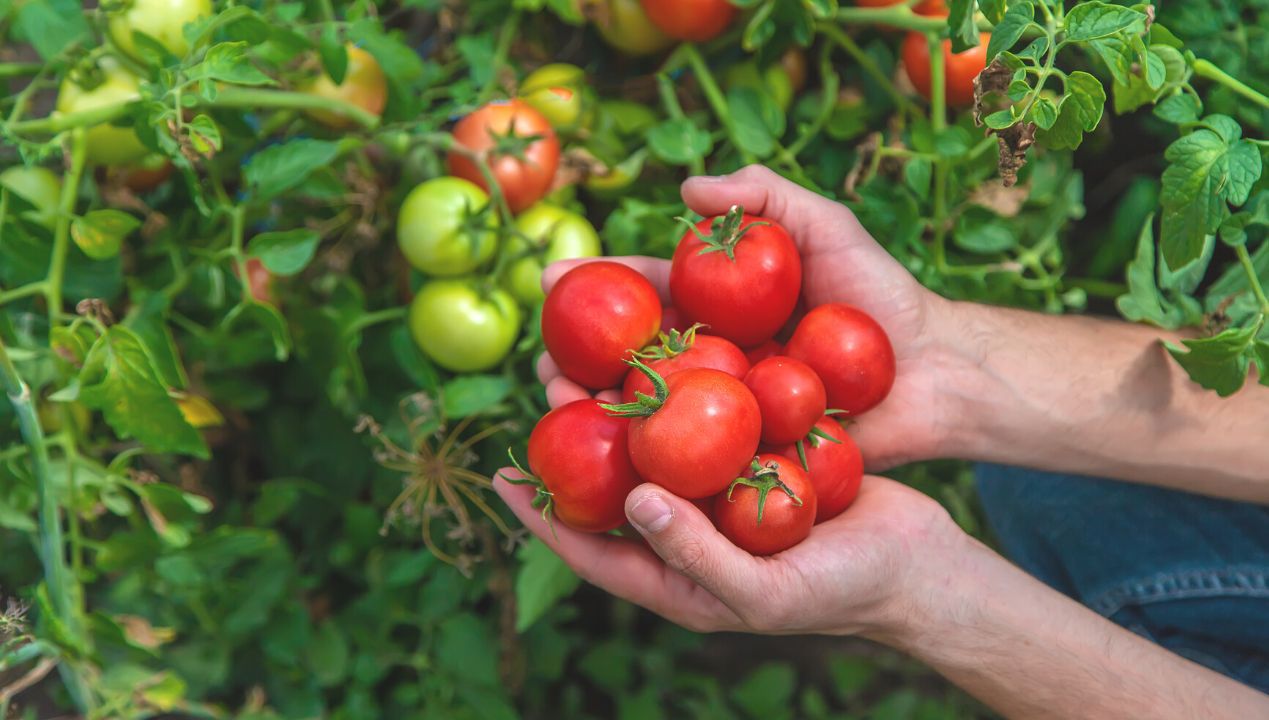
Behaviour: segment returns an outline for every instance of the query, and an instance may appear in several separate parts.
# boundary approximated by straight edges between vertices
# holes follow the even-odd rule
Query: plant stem
[[[1227,73],[1209,61],[1201,58],[1195,60],[1192,66],[1195,74],[1218,83],[1232,90],[1243,97],[1263,107],[1269,108],[1269,97],[1251,87]]]
[[[504,21],[500,30],[493,60],[491,74],[482,87],[478,96],[478,104],[483,104],[489,100],[497,86],[498,70],[506,66],[511,43],[516,33],[520,17],[520,11],[513,11]]]
[[[407,312],[406,307],[394,307],[365,314],[345,328],[345,334],[354,335],[376,324],[398,320],[404,318]]]
[[[32,470],[38,486],[40,553],[49,598],[55,612],[77,640],[82,640],[80,621],[75,612],[74,595],[65,563],[60,514],[53,491],[50,474],[48,450],[29,387],[19,376],[4,344],[0,338],[0,380],[15,412],[24,441],[31,451]],[[91,695],[81,676],[70,665],[62,664],[61,672],[69,692],[81,712],[89,712],[92,704]]]
[[[39,63],[0,63],[0,78],[6,78],[17,77],[36,74],[40,71],[43,65]]]
[[[817,27],[818,31],[848,53],[852,58],[891,98],[897,107],[910,114],[917,114],[918,109],[915,103],[898,91],[891,79],[881,69],[868,54],[866,54],[852,38],[838,26],[830,23],[820,23]]]
[[[251,293],[251,286],[247,266],[247,259],[244,252],[245,238],[245,208],[241,205],[235,205],[230,209],[231,225],[231,252],[241,286],[242,302],[251,303],[254,299]]]
[[[1245,245],[1237,245],[1235,249],[1236,254],[1248,277],[1248,282],[1257,300],[1260,304],[1261,312],[1269,316],[1269,299],[1267,299],[1251,259]]]
[[[942,39],[938,33],[931,32],[926,35],[929,47],[931,102],[930,114],[932,128],[936,137],[946,129],[946,88],[945,77],[946,71]],[[934,161],[934,191],[933,218],[935,267],[941,271],[947,269],[946,250],[947,177],[948,163],[946,159],[940,158]]]
[[[33,295],[41,295],[45,293],[46,281],[38,281],[5,291],[0,291],[0,306]]]
[[[668,116],[673,120],[683,119],[685,115],[676,95],[673,83],[666,73],[658,73],[656,77],[659,95]],[[700,176],[706,173],[704,157],[692,157],[689,169],[692,175]]]
[[[380,117],[356,105],[339,100],[320,97],[308,93],[289,91],[252,88],[231,87],[220,90],[215,100],[210,102],[199,102],[200,106],[251,108],[278,108],[326,110],[346,116],[353,120],[366,129],[373,129],[379,125]]]
[[[725,98],[708,67],[696,46],[691,43],[683,43],[683,52],[699,83],[707,101],[715,115],[722,124],[745,164],[752,164],[758,161],[756,157],[736,141],[737,133]]]
[[[882,8],[840,7],[833,18],[837,22],[847,24],[860,24],[883,25],[905,30],[924,32],[941,32],[947,30],[947,20],[941,17],[917,15],[907,4]]]
[[[55,230],[52,254],[44,292],[47,301],[50,330],[58,325],[58,317],[62,309],[64,275],[70,239],[70,228],[79,186],[85,163],[86,151],[85,130],[77,127],[72,133],[71,166],[63,184]]]

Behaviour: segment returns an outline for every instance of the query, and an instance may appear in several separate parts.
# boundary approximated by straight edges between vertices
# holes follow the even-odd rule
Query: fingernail
[[[646,496],[632,507],[629,513],[630,520],[639,528],[646,532],[655,534],[665,529],[670,523],[672,519],[672,510],[662,498],[654,493]]]
[[[693,182],[710,184],[708,183],[719,183],[728,179],[728,176],[724,175],[720,176],[710,175],[701,175],[697,176],[694,176],[690,178]]]

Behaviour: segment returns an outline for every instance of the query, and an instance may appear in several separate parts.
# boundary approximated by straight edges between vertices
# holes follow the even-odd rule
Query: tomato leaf
[[[1202,256],[1178,272],[1173,272],[1164,264],[1156,262],[1152,215],[1143,223],[1138,239],[1136,255],[1128,267],[1126,277],[1128,292],[1116,298],[1116,306],[1126,319],[1136,322],[1147,322],[1160,327],[1172,329],[1194,324],[1202,320],[1203,310],[1200,304],[1190,295],[1206,268],[1206,260]],[[1208,259],[1215,244],[1209,243],[1206,253]]]
[[[703,157],[712,150],[713,142],[708,132],[699,128],[689,118],[679,118],[663,122],[648,130],[647,137],[649,147],[654,154],[665,162],[676,165],[687,165]]]
[[[103,260],[113,257],[119,253],[123,240],[140,226],[141,222],[133,216],[118,210],[107,209],[91,211],[80,217],[74,219],[71,224],[71,236],[77,246],[89,257],[95,260]]]
[[[286,231],[261,233],[252,239],[248,248],[248,255],[260,260],[271,273],[281,276],[289,276],[297,274],[305,268],[313,257],[321,236],[314,231],[303,228]]]
[[[121,326],[115,326],[106,331],[91,348],[79,376],[79,401],[89,408],[101,410],[106,420],[121,438],[134,438],[151,451],[183,453],[202,458],[209,457],[208,449],[201,436],[184,418],[177,405],[161,382],[150,356],[140,338],[133,331]]]
[[[256,67],[247,55],[248,42],[243,41],[218,43],[208,50],[203,61],[190,70],[190,79],[200,79],[205,78],[239,85],[274,85],[275,81]]]
[[[999,52],[1011,49],[1021,38],[1027,27],[1032,24],[1034,17],[1034,6],[1029,2],[1024,1],[1011,5],[993,31],[988,45],[986,61],[989,65]]]
[[[324,71],[335,85],[341,85],[344,81],[348,66],[348,54],[346,46],[340,37],[338,25],[332,23],[325,26],[319,39],[318,49]]]
[[[1248,368],[1248,354],[1259,325],[1242,328],[1230,328],[1212,337],[1182,340],[1183,348],[1169,342],[1164,344],[1168,351],[1194,381],[1207,389],[1216,391],[1221,397],[1226,397],[1238,391],[1245,384]]]
[[[1036,139],[1053,149],[1076,149],[1082,142],[1084,133],[1094,130],[1100,122],[1106,99],[1105,89],[1096,77],[1082,71],[1075,71],[1068,76],[1066,86],[1067,93],[1058,104],[1058,115],[1051,128],[1037,130]]]
[[[299,185],[313,172],[330,164],[339,153],[339,143],[312,139],[297,139],[269,147],[252,156],[244,168],[243,175],[248,185],[263,199],[271,198]]]
[[[742,148],[761,158],[766,158],[774,152],[777,138],[784,131],[784,115],[774,101],[768,96],[750,87],[734,87],[726,94],[733,125],[735,142]]]
[[[1176,94],[1166,98],[1153,107],[1153,114],[1164,121],[1176,124],[1192,123],[1197,121],[1203,110],[1202,102],[1193,95],[1185,92],[1177,92]]]
[[[59,55],[72,45],[88,38],[89,30],[81,4],[72,0],[31,0],[23,3],[18,3],[14,21],[15,35],[27,39],[43,59],[50,60]]]
[[[1081,42],[1110,36],[1125,31],[1140,33],[1144,31],[1147,18],[1145,13],[1125,7],[1098,2],[1083,2],[1074,6],[1065,16],[1065,26],[1066,40],[1070,42]]]
[[[444,384],[441,389],[442,410],[446,418],[453,419],[463,418],[489,409],[500,403],[509,396],[514,387],[512,380],[506,376],[496,375],[461,375]]]
[[[959,53],[980,44],[980,36],[975,18],[976,0],[952,0],[948,5],[949,14],[947,20],[950,36],[952,52]]]
[[[731,691],[731,697],[739,707],[743,708],[747,716],[756,720],[781,716],[792,703],[792,697],[797,685],[795,672],[792,666],[786,663],[769,662],[759,666]]]
[[[522,563],[515,578],[516,614],[516,630],[521,633],[528,629],[561,600],[572,594],[580,584],[580,579],[562,559],[539,539],[531,538],[516,554]]]

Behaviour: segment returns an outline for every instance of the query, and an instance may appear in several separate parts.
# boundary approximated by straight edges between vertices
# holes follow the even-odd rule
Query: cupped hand
[[[626,514],[647,544],[638,539],[578,532],[555,520],[553,531],[533,504],[534,488],[503,481],[502,476],[517,477],[516,471],[507,467],[496,476],[493,487],[527,527],[564,559],[581,578],[687,628],[698,632],[743,631],[776,634],[861,634],[881,640],[902,633],[951,574],[964,536],[937,502],[908,487],[880,477],[865,476],[858,499],[843,515],[814,527],[809,537],[793,548],[770,557],[754,557],[730,543],[694,505],[651,483],[638,486],[626,499]]]
[[[952,304],[920,285],[862,226],[848,208],[794,184],[762,166],[751,166],[721,177],[693,177],[684,182],[681,192],[687,207],[704,216],[723,214],[734,204],[778,222],[790,232],[803,258],[803,297],[808,308],[835,301],[851,304],[871,314],[886,330],[896,351],[896,381],[885,402],[854,421],[848,429],[860,446],[869,470],[884,469],[898,464],[940,456],[955,417],[944,383],[957,372],[947,360],[948,339],[955,334]],[[591,396],[586,390],[562,377],[553,361],[545,354],[537,367],[551,407]],[[669,304],[669,261],[644,257],[605,258],[623,262],[646,275]],[[554,263],[542,275],[546,292],[568,270],[587,259]],[[607,402],[616,397],[608,391],[598,396]]]

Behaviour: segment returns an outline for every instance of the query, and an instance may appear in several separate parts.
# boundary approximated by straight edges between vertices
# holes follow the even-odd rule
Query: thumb
[[[735,546],[716,530],[707,517],[689,501],[678,497],[655,484],[642,484],[627,496],[625,507],[627,517],[658,555],[672,568],[703,587],[729,607],[745,607],[758,583],[753,581],[761,569],[754,558]]]

